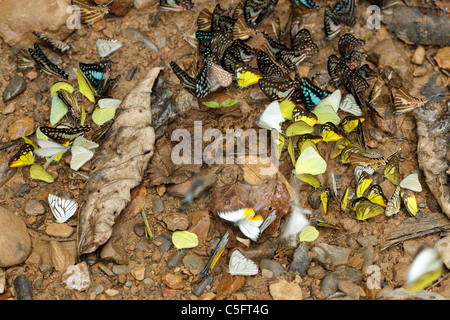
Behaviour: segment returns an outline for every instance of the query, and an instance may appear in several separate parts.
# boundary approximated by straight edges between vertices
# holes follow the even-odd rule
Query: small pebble
[[[419,65],[423,64],[425,57],[426,52],[424,48],[425,47],[419,46],[414,52],[412,58],[411,57],[411,62],[417,65]]]
[[[24,92],[26,89],[26,84],[25,79],[21,76],[17,75],[13,76],[13,77],[8,85],[3,92],[2,96],[3,100],[5,103]]]

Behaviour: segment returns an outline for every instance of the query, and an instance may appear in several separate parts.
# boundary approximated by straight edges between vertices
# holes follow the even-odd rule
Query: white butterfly
[[[356,116],[360,116],[362,115],[362,111],[358,104],[357,104],[353,95],[349,94],[347,94],[343,100],[342,98],[339,108],[343,111],[347,112]]]
[[[257,264],[253,261],[245,257],[239,250],[235,250],[230,257],[228,273],[232,275],[241,275],[248,276],[255,275],[259,272]]]
[[[406,279],[406,286],[412,291],[416,291],[421,289],[439,277],[442,271],[443,267],[443,263],[441,258],[438,252],[433,248],[429,247],[425,247],[420,249],[416,255],[407,272]]]
[[[49,205],[52,212],[58,223],[63,223],[67,221],[71,216],[73,216],[77,209],[78,204],[75,200],[63,198],[57,196],[53,194],[49,194],[48,199]]]
[[[420,192],[422,191],[422,187],[418,178],[418,174],[416,173],[411,173],[403,179],[400,183],[400,187],[411,190],[416,192]]]
[[[102,58],[106,57],[109,55],[113,52],[117,50],[121,47],[122,47],[122,42],[119,41],[115,39],[108,39],[98,38],[96,43],[98,55]]]
[[[259,215],[255,215],[255,212],[250,208],[244,208],[234,211],[222,212],[218,212],[219,217],[225,220],[232,222],[239,227],[240,231],[247,237],[255,242],[257,240],[260,234],[260,230],[259,228],[263,222],[263,218]]]
[[[260,226],[259,228],[260,232],[261,235],[269,225],[275,220],[277,216],[276,214],[276,210],[273,210],[266,218]]]
[[[281,236],[282,239],[286,239],[298,234],[306,227],[311,224],[304,214],[313,214],[310,210],[303,208],[293,202],[291,205],[292,211],[291,215]]]
[[[401,203],[400,190],[400,186],[397,186],[394,192],[388,201],[386,207],[385,212],[386,216],[391,216],[398,213],[400,209]]]
[[[258,122],[257,120],[257,125],[263,128],[271,130],[274,129],[280,132],[282,131],[280,123],[281,123],[287,120],[282,116],[282,115],[279,103],[278,101],[272,101],[266,108],[260,116]]]
[[[365,172],[370,175],[372,175],[375,171],[376,170],[369,166],[365,167],[367,166],[356,165],[354,170],[355,178],[356,181],[359,181],[360,178],[363,173],[364,172]]]
[[[50,157],[57,156],[64,153],[70,149],[70,147],[69,146],[65,146],[56,142],[53,141],[40,139],[38,137],[37,142],[38,146],[41,147],[34,150],[35,154],[39,156],[40,157]]]

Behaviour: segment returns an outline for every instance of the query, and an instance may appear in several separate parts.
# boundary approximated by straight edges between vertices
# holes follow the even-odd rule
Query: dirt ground
[[[359,240],[376,238],[373,248],[373,264],[380,267],[381,287],[399,288],[403,286],[407,269],[412,260],[415,249],[424,244],[431,246],[442,236],[438,232],[381,249],[392,231],[410,216],[403,208],[395,217],[378,216],[364,221],[357,221],[351,212],[339,213],[339,198],[331,201],[329,212],[325,216],[321,205],[313,210],[313,219],[320,218],[340,228],[320,228],[319,238],[307,244],[308,254],[312,261],[305,277],[287,272],[296,247],[279,240],[280,232],[276,232],[264,243],[252,243],[249,248],[241,243],[235,244],[245,251],[252,251],[257,262],[263,258],[275,259],[284,269],[284,273],[277,275],[265,272],[238,280],[227,280],[228,259],[231,247],[227,249],[214,269],[214,281],[200,297],[191,292],[198,283],[198,270],[190,269],[181,264],[171,269],[166,262],[178,250],[173,247],[162,253],[158,248],[159,242],[150,242],[135,230],[143,218],[127,209],[122,213],[115,232],[121,235],[121,245],[127,256],[126,263],[103,259],[97,253],[88,257],[91,285],[86,291],[69,290],[62,281],[63,272],[26,263],[6,269],[6,290],[0,299],[16,299],[13,279],[23,273],[32,282],[34,300],[58,299],[89,300],[156,300],[165,299],[188,300],[209,299],[258,300],[273,300],[269,287],[284,280],[298,284],[303,299],[321,300],[328,298],[321,290],[321,282],[330,273],[336,271],[339,267],[318,261],[311,249],[319,244],[324,243],[351,250],[345,267],[357,269],[362,276],[345,279],[357,285],[356,292],[349,290],[335,298],[376,299],[377,290],[371,291],[365,286],[368,275]],[[192,11],[172,12],[160,12],[152,0],[150,5],[140,10],[133,8],[124,16],[107,15],[105,29],[98,32],[85,25],[66,40],[74,44],[75,52],[60,56],[72,82],[77,83],[71,71],[80,62],[90,63],[98,60],[94,42],[99,36],[117,39],[124,43],[123,47],[111,56],[113,76],[122,75],[114,98],[122,99],[151,68],[160,66],[165,68],[162,74],[175,99],[183,87],[168,65],[173,60],[189,73],[193,72],[193,50],[184,39],[174,23],[190,34],[194,33],[196,17],[202,8],[213,10],[216,2],[194,0],[195,6]],[[54,221],[45,199],[48,193],[64,190],[78,198],[85,182],[81,179],[71,179],[68,161],[63,161],[49,170],[58,178],[51,184],[30,180],[27,168],[20,169],[0,191],[1,205],[21,216],[29,228],[33,246],[42,239],[50,239],[43,230]],[[206,262],[214,240],[219,238],[223,229],[210,210],[212,188],[198,196],[185,212],[178,211],[182,198],[169,195],[166,185],[153,186],[148,175],[144,176],[142,185],[146,187],[144,210],[150,212],[148,218],[154,237],[173,233],[167,226],[167,214],[185,215],[190,221],[195,212],[207,211],[210,218],[209,231],[206,240],[193,252]],[[31,79],[25,73],[27,89],[18,99],[12,112],[3,111],[0,134],[0,141],[9,141],[8,128],[15,120],[27,116],[33,118],[36,125],[48,125],[51,102],[49,91],[56,79],[41,73]],[[376,129],[374,122],[368,122],[368,145],[386,155],[396,151],[401,143],[400,164],[402,175],[418,168],[416,123],[411,113],[397,117],[397,131],[389,132]],[[379,30],[369,30],[365,23],[368,1],[358,0],[355,12],[357,26],[343,30],[365,40],[364,50],[369,54],[384,40],[389,38],[404,58],[392,60],[402,63],[406,61],[404,81],[411,85],[411,92],[419,96],[420,87],[431,73],[427,71],[424,77],[412,77],[419,67],[410,62],[417,46],[405,43],[394,37],[383,24]],[[241,91],[235,88],[226,91],[227,96],[245,100],[246,104],[231,111],[211,110],[213,120],[219,129],[257,128],[255,120],[269,101],[256,85]],[[338,37],[330,41],[324,40],[323,25],[323,9],[326,1],[318,1],[321,10],[305,16],[305,28],[311,31],[313,39],[319,48],[319,53],[301,64],[299,70],[302,75],[310,77],[319,72],[322,80],[327,81],[327,60],[330,54],[337,52]],[[18,48],[2,43],[0,50],[1,92],[18,71],[13,69],[13,61]],[[215,187],[242,182],[242,168],[237,165],[213,165],[206,168],[211,172],[219,172]],[[353,179],[353,167],[328,159],[329,171],[324,176],[325,181],[330,182],[332,172],[339,176],[340,194]],[[207,108],[201,105],[179,116],[166,128],[165,137],[169,140],[173,129],[189,126],[198,114],[206,117]],[[271,22],[278,16],[282,26],[290,11],[289,0],[280,0],[274,13],[257,28],[273,34]],[[424,215],[441,210],[426,184],[422,183],[423,191],[415,195]],[[127,28],[135,28],[155,44],[160,44],[159,53],[146,49],[141,41],[133,41],[123,32]],[[43,215],[28,215],[23,211],[29,199],[41,200],[46,209]],[[427,289],[449,298],[450,286],[445,270],[438,283]],[[133,270],[145,266],[145,280],[138,280],[129,272],[118,274],[114,270],[121,263]],[[292,166],[286,148],[280,159],[280,171],[289,182]],[[307,198],[311,188],[303,183],[299,197],[300,206],[311,208]],[[0,162],[8,161],[15,149],[11,148],[1,152]],[[152,215],[157,198],[165,204],[162,212]],[[319,149],[323,155],[331,152],[332,144],[320,143]],[[257,35],[248,42],[252,46],[262,45],[262,35]],[[429,57],[434,57],[438,46],[424,46]],[[28,184],[29,191],[18,194],[15,185]],[[137,70],[131,81],[126,80],[127,73],[137,64]],[[431,71],[436,69],[426,60],[420,68]],[[446,88],[447,77],[440,73],[441,87]],[[223,293],[224,281],[229,281],[230,292]],[[220,1],[222,8],[227,8],[233,1]],[[264,256],[266,248],[276,248],[271,252],[273,256]],[[76,229],[77,219],[67,222]],[[380,99],[384,104],[387,95],[384,91]],[[68,239],[60,242],[74,242],[74,234]],[[210,101],[217,97],[213,95],[203,100]],[[182,283],[178,286],[172,283],[180,279]],[[385,121],[393,121],[393,114]],[[396,10],[394,5],[386,11]],[[339,292],[345,289],[342,283]],[[372,67],[378,67],[369,60]],[[233,284],[239,289],[233,291]],[[88,168],[82,173],[89,174]]]

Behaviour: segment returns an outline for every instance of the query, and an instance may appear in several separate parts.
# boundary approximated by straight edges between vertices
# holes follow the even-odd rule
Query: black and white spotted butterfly
[[[48,202],[53,215],[58,223],[63,223],[67,221],[71,217],[74,215],[78,207],[78,203],[74,200],[66,198],[59,197],[54,194],[49,194],[47,198],[48,198]]]

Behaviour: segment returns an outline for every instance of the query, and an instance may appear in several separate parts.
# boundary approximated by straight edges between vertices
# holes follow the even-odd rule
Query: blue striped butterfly
[[[261,47],[257,54],[257,64],[258,68],[263,75],[265,79],[276,80],[280,80],[285,78],[287,74],[285,70],[277,63],[272,59],[268,52],[265,51],[268,50],[264,47]]]
[[[37,43],[34,43],[34,49],[30,48],[28,49],[31,56],[34,60],[38,68],[43,72],[47,74],[55,76],[59,78],[68,79],[68,75],[61,69],[56,65],[50,61],[40,48]]]
[[[179,79],[182,85],[188,89],[195,94],[198,98],[202,98],[207,96],[210,92],[210,86],[208,81],[207,64],[206,64],[200,69],[198,74],[195,79],[190,76],[175,63],[171,60],[170,65],[172,69]]]
[[[291,3],[294,5],[302,5],[308,8],[309,9],[317,9],[320,7],[312,0],[291,0]]]
[[[325,97],[329,96],[329,92],[325,91],[321,89],[315,85],[309,80],[303,77],[300,81],[300,85],[298,91],[300,93],[299,97],[302,103],[304,103],[306,108],[311,112],[317,104]]]
[[[97,96],[101,96],[105,89],[109,80],[111,63],[107,58],[106,60],[101,60],[100,62],[91,64],[81,63],[80,61],[79,66],[81,71],[83,75],[87,80],[93,91]]]

